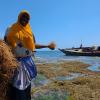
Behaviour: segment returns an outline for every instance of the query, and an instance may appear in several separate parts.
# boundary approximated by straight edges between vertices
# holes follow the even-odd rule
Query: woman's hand
[[[51,42],[48,46],[49,49],[54,50],[56,46],[57,45],[53,42]]]

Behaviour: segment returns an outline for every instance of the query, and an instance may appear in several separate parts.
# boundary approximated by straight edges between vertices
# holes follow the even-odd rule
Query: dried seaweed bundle
[[[8,100],[7,97],[8,86],[11,81],[12,78],[14,74],[15,69],[17,68],[18,64],[12,53],[10,48],[8,47],[4,41],[0,40],[0,100]]]

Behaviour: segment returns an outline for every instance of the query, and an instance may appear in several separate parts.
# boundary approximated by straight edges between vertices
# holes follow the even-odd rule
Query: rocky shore
[[[74,61],[59,61],[55,63],[39,63],[35,64],[37,65],[38,72],[40,75],[44,75],[46,78],[47,79],[40,80],[43,81],[45,80],[44,84],[36,86],[35,85],[32,89],[32,96],[33,100],[66,100],[67,97],[67,100],[100,100],[100,72],[92,71],[87,69],[90,65],[82,62]],[[54,94],[57,96],[53,97],[52,96],[54,95],[50,95],[50,93],[52,94],[56,93],[54,92],[55,90],[57,94]],[[42,98],[38,98],[38,94],[40,97]],[[67,95],[62,95],[65,93]],[[54,99],[54,98],[58,98],[59,99]],[[49,91],[53,91],[53,93],[51,92]],[[39,83],[39,79],[38,81]]]

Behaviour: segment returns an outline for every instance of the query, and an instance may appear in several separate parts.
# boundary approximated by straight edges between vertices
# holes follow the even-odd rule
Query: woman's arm
[[[36,44],[35,47],[36,49],[47,48],[48,48],[48,45],[46,45]]]
[[[45,45],[37,44],[35,46],[36,49],[47,48],[52,49],[50,50],[54,50],[56,46],[55,43],[50,43],[49,45]]]

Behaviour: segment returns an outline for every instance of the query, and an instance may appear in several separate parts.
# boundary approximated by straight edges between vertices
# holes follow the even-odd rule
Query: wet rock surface
[[[50,89],[43,91],[39,91],[35,93],[34,94],[32,97],[33,100],[67,100],[68,96],[67,92],[65,91],[52,89]]]
[[[37,63],[38,74],[37,79],[33,82],[34,84],[32,90],[32,96],[33,100],[68,100],[100,100],[100,73],[95,71],[88,70],[89,64],[81,63],[83,62],[73,61],[62,61],[58,63],[44,63],[39,64]],[[66,93],[66,97],[65,95]]]

